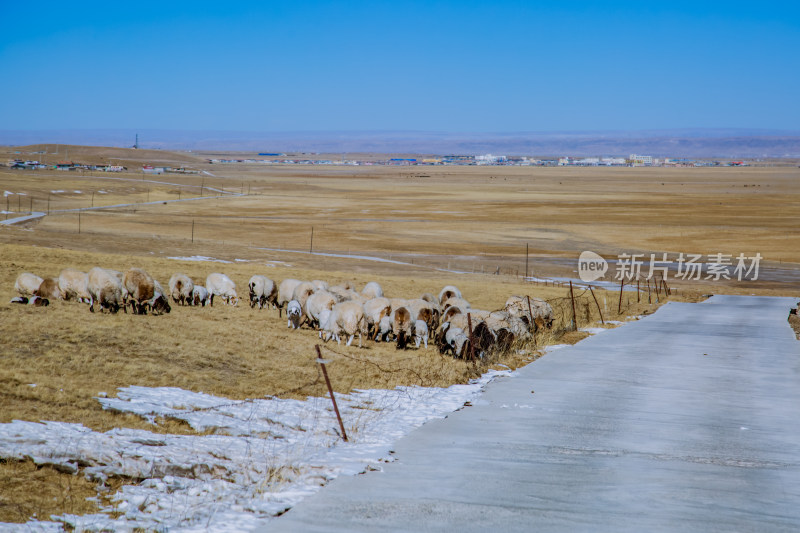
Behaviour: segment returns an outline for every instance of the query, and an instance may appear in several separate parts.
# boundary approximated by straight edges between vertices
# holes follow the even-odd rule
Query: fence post
[[[317,361],[321,368],[330,396],[337,419],[342,433],[342,438],[346,443],[348,440],[341,416],[339,411],[325,365],[324,361],[322,358],[319,345],[315,346],[318,358]]]
[[[640,281],[638,277],[637,278],[637,303],[641,302],[640,301]]]
[[[621,314],[621,310],[622,298],[624,282],[624,275],[620,281],[620,291],[618,309],[618,314]]]
[[[590,292],[592,295],[598,309],[599,314],[600,316],[601,322],[604,326],[604,322],[601,309],[594,293],[590,284],[589,288]]]
[[[468,322],[469,338],[468,338],[470,346],[470,360],[473,361],[475,360],[474,353],[474,343],[472,326],[471,317],[471,313],[468,312],[467,315]]]
[[[573,318],[574,330],[576,331],[578,330],[577,321],[577,317],[574,299],[574,295],[572,282],[570,279],[569,283],[570,289],[570,295],[572,307],[573,314]]]

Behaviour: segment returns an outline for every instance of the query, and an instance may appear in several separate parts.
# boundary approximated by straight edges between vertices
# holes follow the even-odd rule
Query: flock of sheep
[[[286,311],[287,327],[297,329],[305,326],[319,331],[319,337],[325,341],[335,339],[339,344],[344,338],[348,347],[358,334],[360,347],[365,335],[377,342],[396,342],[397,349],[404,349],[412,340],[418,349],[422,343],[427,349],[429,338],[444,353],[451,353],[456,357],[482,357],[493,351],[507,351],[514,342],[529,339],[533,331],[553,326],[553,309],[548,303],[538,298],[511,296],[501,310],[489,311],[472,308],[456,286],[448,285],[437,296],[427,293],[412,299],[386,297],[380,284],[370,281],[359,293],[350,282],[334,286],[320,280],[308,281],[285,279],[279,285],[265,276],[253,275],[248,284],[250,306]],[[95,267],[87,273],[72,269],[64,269],[57,278],[42,278],[30,273],[21,273],[14,286],[21,296],[12,302],[47,306],[50,299],[77,300],[88,304],[93,313],[95,304],[102,310],[115,313],[121,308],[127,313],[128,305],[134,314],[170,313],[169,296],[176,305],[212,306],[215,296],[229,305],[238,305],[239,300],[234,282],[226,274],[212,273],[207,278],[205,287],[195,284],[189,275],[174,273],[169,280],[169,293],[165,293],[158,281],[142,269],[132,268],[124,272]]]

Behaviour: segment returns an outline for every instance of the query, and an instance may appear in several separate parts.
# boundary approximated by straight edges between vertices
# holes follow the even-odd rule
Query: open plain
[[[755,294],[800,297],[799,168],[788,166],[733,168],[612,168],[299,166],[251,163],[209,164],[212,154],[73,147],[40,146],[0,149],[0,159],[35,158],[52,163],[67,157],[79,162],[123,164],[129,170],[121,173],[0,170],[4,219],[37,212],[45,216],[0,228],[0,424],[14,420],[79,422],[100,432],[120,426],[166,433],[197,433],[185,423],[166,418],[153,425],[138,416],[103,410],[95,398],[127,386],[171,386],[240,400],[268,395],[291,399],[325,395],[326,389],[315,360],[316,333],[308,329],[292,333],[275,310],[250,309],[245,303],[247,279],[258,272],[271,278],[324,279],[332,284],[349,281],[358,288],[375,279],[390,296],[415,297],[455,283],[476,309],[498,309],[511,294],[527,294],[551,301],[558,317],[553,331],[540,335],[535,345],[477,364],[442,356],[434,348],[401,350],[367,341],[364,348],[324,345],[334,388],[338,392],[403,385],[442,386],[465,382],[490,368],[516,368],[536,358],[542,344],[579,341],[587,333],[567,332],[572,316],[567,287],[525,282],[526,250],[529,246],[528,274],[540,279],[573,277],[578,254],[589,249],[609,258],[621,253],[762,254],[762,279],[750,282],[672,280],[673,299],[696,301],[708,293]],[[160,316],[90,314],[83,304],[55,301],[47,309],[9,304],[16,276],[23,271],[52,277],[68,266],[85,271],[95,266],[124,270],[137,265],[165,283],[171,274],[180,270],[202,284],[210,272],[227,272],[245,299],[239,307],[192,308],[173,305],[171,313]],[[34,514],[87,512],[97,508],[75,494],[93,494],[92,485],[78,491],[77,485],[59,494],[0,501],[0,521],[25,521]],[[620,306],[617,291],[596,290],[606,321],[655,312],[655,296],[626,291]],[[0,494],[10,494],[22,476],[50,488],[75,477],[53,471],[46,476],[28,463],[0,462]],[[600,315],[590,294],[579,288],[576,313],[579,327],[596,326]],[[197,173],[142,174],[143,163],[188,168]]]

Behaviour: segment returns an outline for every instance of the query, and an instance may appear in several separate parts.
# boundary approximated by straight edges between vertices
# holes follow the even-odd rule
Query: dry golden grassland
[[[537,345],[477,364],[439,355],[435,348],[399,351],[394,346],[366,341],[365,348],[323,345],[336,391],[404,385],[444,386],[464,382],[491,367],[517,367],[533,360],[542,344],[580,341],[584,332],[565,332],[573,315],[566,288],[523,283],[526,243],[530,243],[530,271],[539,276],[572,276],[574,267],[563,264],[588,248],[609,257],[620,252],[761,253],[769,264],[795,269],[800,263],[800,234],[794,229],[800,212],[800,172],[794,168],[692,169],[460,167],[412,168],[209,165],[202,154],[68,147],[73,161],[125,163],[132,171],[120,174],[0,170],[0,190],[26,194],[7,197],[9,210],[29,211],[51,211],[44,219],[0,230],[0,423],[15,419],[78,422],[97,430],[125,427],[192,433],[191,428],[173,420],[160,420],[155,427],[135,416],[103,411],[95,397],[129,385],[180,387],[241,400],[268,395],[297,398],[327,393],[315,357],[316,331],[290,331],[276,311],[216,305],[212,308],[174,307],[166,316],[91,314],[83,304],[55,301],[47,309],[9,304],[16,276],[23,271],[52,277],[68,266],[85,271],[97,265],[118,270],[142,266],[165,285],[172,272],[184,272],[202,284],[210,272],[225,272],[235,281],[245,301],[248,277],[258,272],[278,281],[287,278],[351,281],[359,288],[372,279],[381,283],[388,296],[415,297],[455,283],[477,309],[499,309],[510,294],[527,294],[551,301],[558,314],[554,332],[538,336]],[[23,520],[35,512],[87,512],[72,504],[80,490],[77,480],[55,506],[14,489],[22,477],[32,486],[66,483],[58,472],[36,473],[29,463],[0,464],[0,521]],[[680,289],[671,299],[694,301],[711,292],[799,295],[798,287],[785,283],[672,283]],[[617,314],[618,291],[596,291],[606,321],[654,312],[660,303],[636,302],[636,293],[625,291],[622,312]],[[144,163],[185,165],[210,174],[146,176],[132,170]],[[578,326],[598,325],[599,313],[590,294],[576,289]],[[227,264],[167,259],[171,257],[205,256],[232,261]],[[65,210],[89,207],[136,204],[79,213]],[[313,250],[346,256],[308,255],[313,227]],[[376,262],[353,256],[369,256],[396,262]]]

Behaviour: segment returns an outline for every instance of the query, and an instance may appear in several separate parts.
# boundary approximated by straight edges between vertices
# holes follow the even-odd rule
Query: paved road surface
[[[785,319],[794,299],[717,296],[702,304],[669,303],[651,317],[587,339],[576,346],[554,351],[511,377],[493,382],[477,404],[419,428],[397,444],[395,462],[385,466],[384,471],[339,478],[279,518],[265,522],[264,531],[457,531],[800,531],[800,347]]]

